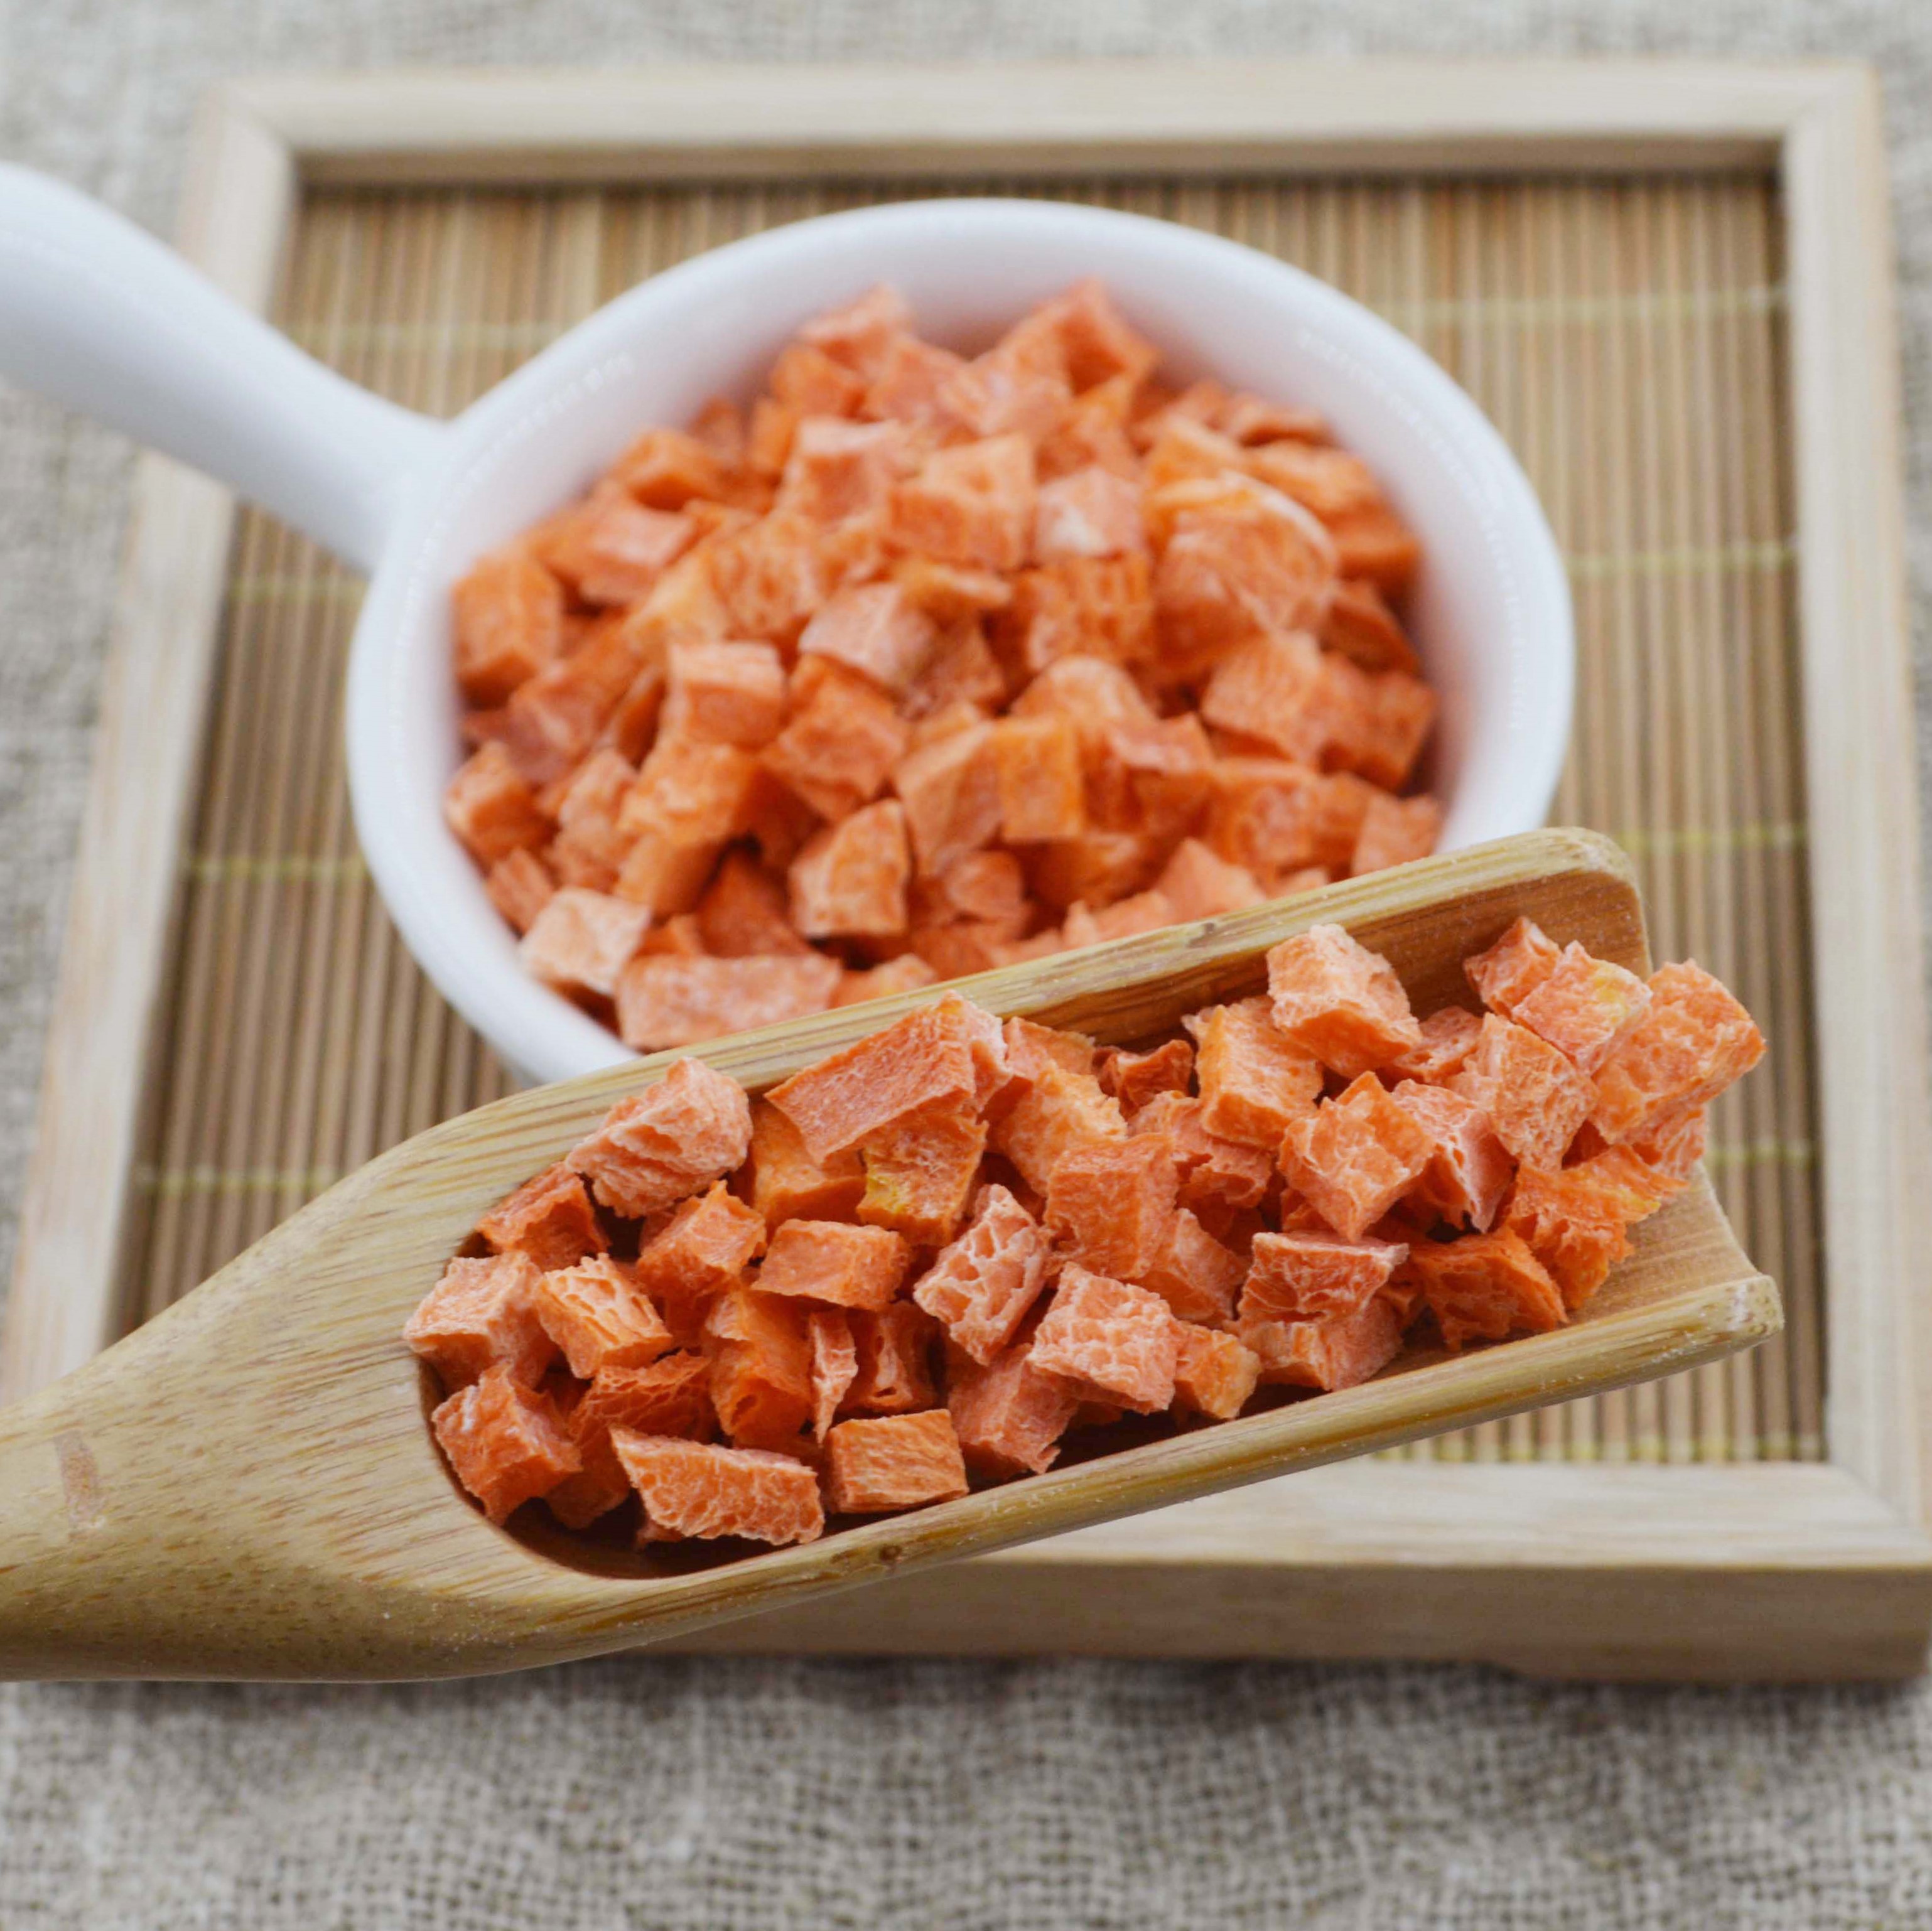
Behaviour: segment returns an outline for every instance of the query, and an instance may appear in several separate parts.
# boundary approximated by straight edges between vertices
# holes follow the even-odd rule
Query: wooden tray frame
[[[1869,1678],[1918,1672],[1932,1627],[1924,1278],[1932,1230],[1918,907],[1918,824],[1904,591],[1898,379],[1888,187],[1876,79],[1862,66],[1532,62],[660,69],[631,72],[268,77],[221,87],[200,115],[179,232],[182,250],[238,301],[266,309],[300,185],[749,178],[793,170],[863,176],[952,173],[1517,172],[1777,170],[1786,214],[1826,1266],[1827,1462],[1712,1465],[1356,1464],[1323,1470],[730,1627],[689,1647],[734,1650],[1462,1658],[1556,1675],[1634,1678]],[[0,1393],[16,1397],[77,1364],[113,1338],[135,1155],[154,1086],[149,1051],[172,953],[178,856],[190,820],[234,513],[224,491],[160,457],[144,457],[121,588],[0,1366]]]

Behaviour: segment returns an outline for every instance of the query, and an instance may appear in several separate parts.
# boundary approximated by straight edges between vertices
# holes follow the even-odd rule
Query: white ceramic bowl
[[[407,415],[324,373],[110,216],[35,178],[0,169],[0,267],[10,235],[29,234],[28,289],[0,294],[0,365],[218,472],[374,572],[354,641],[348,696],[349,767],[357,826],[377,888],[412,952],[442,993],[512,1065],[538,1079],[570,1077],[630,1057],[610,1033],[528,976],[474,866],[442,823],[440,796],[461,754],[451,663],[449,591],[474,559],[580,493],[644,426],[680,422],[715,392],[748,400],[774,355],[803,319],[887,280],[910,298],[922,333],[959,349],[982,347],[1029,305],[1088,274],[1101,277],[1133,325],[1158,343],[1170,375],[1206,376],[1324,412],[1342,444],[1366,460],[1425,547],[1410,625],[1442,702],[1431,781],[1446,806],[1445,850],[1528,830],[1543,822],[1568,745],[1574,644],[1566,578],[1552,534],[1526,476],[1480,411],[1437,365],[1388,325],[1322,282],[1237,244],[1162,221],[1081,205],[1019,200],[928,200],[825,216],[738,241],[659,275],[608,304],[446,426]],[[141,292],[146,318],[173,317],[176,340],[142,347],[116,316],[81,322],[82,301],[99,307],[104,261],[116,286]],[[50,246],[76,256],[82,280],[64,291],[38,271]]]

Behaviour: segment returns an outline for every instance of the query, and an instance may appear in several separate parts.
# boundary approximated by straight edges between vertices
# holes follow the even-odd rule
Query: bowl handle
[[[440,424],[382,399],[326,370],[135,225],[67,185],[16,165],[0,165],[0,373],[201,469],[364,570],[374,566],[406,479],[422,467],[444,432]]]

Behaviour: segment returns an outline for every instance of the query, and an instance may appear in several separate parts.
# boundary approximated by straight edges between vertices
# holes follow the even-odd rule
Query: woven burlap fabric
[[[37,1687],[0,1690],[0,1928],[460,1927],[460,1931],[578,1931],[578,1927],[1316,1926],[1490,1931],[1549,1927],[1915,1927],[1932,1924],[1932,1694],[1923,1690],[1646,1691],[1544,1687],[1472,1671],[1046,1663],[1000,1665],[638,1660],[475,1684],[391,1690]],[[227,71],[324,64],[1358,52],[1640,52],[1864,57],[1885,73],[1900,226],[1916,609],[1932,591],[1932,13],[1916,0],[1111,0],[643,4],[625,0],[0,0],[0,154],[50,168],[164,230],[172,220],[188,115],[205,83]],[[0,394],[0,1266],[10,1257],[126,500],[127,445],[25,398]]]

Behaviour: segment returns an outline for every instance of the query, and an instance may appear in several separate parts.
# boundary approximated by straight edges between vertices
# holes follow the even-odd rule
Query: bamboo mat
[[[449,415],[603,301],[654,271],[736,235],[836,207],[929,193],[1028,193],[1104,202],[1230,234],[1334,281],[1410,334],[1468,388],[1524,460],[1567,553],[1581,649],[1576,740],[1555,817],[1610,832],[1637,860],[1659,958],[1694,955],[1738,990],[1774,1042],[1766,1065],[1718,1108],[1710,1168],[1747,1249],[1784,1286],[1790,1325],[1780,1341],[1694,1374],[1395,1451],[1430,1459],[1811,1460],[1822,1455],[1822,1349],[1804,842],[1778,203],[1768,181],[1730,176],[1615,182],[953,182],[526,193],[314,192],[304,202],[286,268],[278,319],[324,361],[401,403]],[[160,1016],[158,1099],[138,1176],[143,1204],[125,1288],[130,1325],[165,1306],[334,1179],[398,1140],[506,1090],[502,1069],[422,979],[383,916],[356,853],[340,754],[342,670],[361,583],[264,516],[238,523],[197,827],[184,863],[176,975]]]

